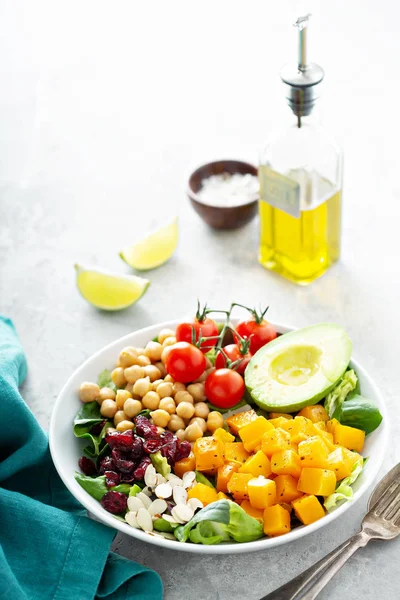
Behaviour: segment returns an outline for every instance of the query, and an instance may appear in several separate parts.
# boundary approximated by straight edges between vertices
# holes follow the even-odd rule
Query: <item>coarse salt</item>
[[[259,194],[259,183],[257,177],[248,173],[246,174],[235,173],[235,174],[224,173],[219,175],[212,175],[201,182],[202,186],[197,194],[199,201],[206,205],[218,207],[233,207],[248,203],[254,200],[255,196]]]

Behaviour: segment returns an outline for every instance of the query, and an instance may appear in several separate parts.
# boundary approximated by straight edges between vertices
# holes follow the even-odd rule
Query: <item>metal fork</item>
[[[372,539],[389,540],[393,539],[400,534],[400,463],[389,471],[376,487],[370,498],[368,506],[369,511],[364,517],[361,530],[313,566],[275,591],[265,596],[260,600],[314,600],[320,592],[358,548],[363,547]]]

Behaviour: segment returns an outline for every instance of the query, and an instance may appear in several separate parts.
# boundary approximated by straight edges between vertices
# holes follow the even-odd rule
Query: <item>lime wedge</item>
[[[119,253],[120,257],[133,268],[139,270],[149,270],[162,265],[171,257],[177,247],[179,234],[178,229],[178,221],[177,216],[173,221],[155,231],[133,245],[125,248]]]
[[[149,280],[137,276],[118,274],[95,268],[86,268],[79,265],[75,265],[76,273],[76,281],[80,294],[91,304],[100,309],[111,311],[121,310],[137,302],[146,291],[150,284]]]

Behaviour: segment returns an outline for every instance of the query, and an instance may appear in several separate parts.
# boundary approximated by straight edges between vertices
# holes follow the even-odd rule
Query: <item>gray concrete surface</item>
[[[343,259],[327,275],[307,288],[297,288],[263,270],[257,263],[257,221],[235,233],[211,232],[190,209],[184,194],[186,176],[196,164],[218,157],[229,156],[257,161],[257,152],[286,111],[277,74],[282,63],[295,58],[296,46],[291,25],[300,7],[298,2],[162,2],[147,4],[91,2],[23,2],[0,2],[0,312],[14,319],[28,356],[30,368],[23,395],[42,425],[47,428],[55,399],[66,378],[93,352],[131,330],[193,312],[197,296],[220,308],[234,300],[247,304],[269,303],[271,319],[301,326],[328,319],[345,325],[354,341],[354,354],[374,376],[388,404],[393,427],[390,446],[382,473],[399,460],[399,244],[400,186],[398,174],[398,58],[400,50],[400,8],[394,1],[347,3],[341,0],[323,8],[317,2],[301,3],[314,14],[310,36],[313,59],[323,65],[327,74],[322,113],[327,126],[335,132],[345,148]],[[164,579],[166,600],[196,599],[256,600],[312,564],[358,529],[366,498],[339,520],[317,533],[292,544],[259,554],[206,558],[162,550],[118,536],[115,546],[121,553],[158,570]],[[180,246],[169,263],[149,274],[152,284],[146,296],[134,307],[116,314],[98,312],[84,302],[75,289],[73,263],[94,263],[123,272],[130,272],[116,255],[121,246],[135,240],[143,228],[178,210],[180,215]],[[323,600],[399,599],[398,567],[399,541],[373,544],[359,552],[320,596]]]

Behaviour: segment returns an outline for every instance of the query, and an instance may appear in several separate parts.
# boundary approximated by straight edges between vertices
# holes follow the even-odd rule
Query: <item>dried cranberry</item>
[[[78,463],[80,468],[85,475],[90,476],[95,475],[97,474],[97,470],[94,462],[88,458],[84,456],[83,456],[79,459]]]
[[[135,467],[135,463],[127,458],[127,455],[120,450],[114,448],[111,455],[117,470],[126,473],[131,473]]]
[[[100,474],[104,474],[106,470],[113,470],[115,469],[115,465],[113,460],[111,456],[105,456],[100,462],[99,472]]]
[[[168,443],[161,447],[161,455],[168,459],[167,460],[170,466],[174,466],[175,463],[177,459],[176,458],[176,454],[178,446],[178,440],[179,439],[175,438]]]
[[[182,459],[186,458],[190,455],[191,449],[191,444],[187,441],[182,441],[178,443],[176,452],[175,453],[175,461],[178,461]]]
[[[142,416],[138,416],[135,418],[136,434],[146,439],[155,438],[159,437],[158,431],[156,426],[150,423],[150,422],[146,417]]]
[[[144,478],[145,472],[147,468],[151,463],[151,462],[150,458],[146,457],[144,458],[143,458],[138,467],[134,470],[133,474],[136,480],[143,480]]]
[[[167,443],[171,441],[175,438],[175,436],[172,432],[168,431],[164,431],[160,436],[163,442],[163,444]]]
[[[123,483],[133,483],[136,479],[134,475],[134,471],[131,473],[121,473],[120,482]]]
[[[133,434],[132,430],[128,430],[124,432],[114,431],[107,434],[105,438],[111,449],[115,449],[114,448],[127,450],[131,449],[133,441]]]
[[[109,512],[113,514],[119,514],[124,512],[127,508],[127,496],[121,492],[113,491],[109,491],[102,497],[101,501],[101,505]]]
[[[106,482],[106,486],[108,487],[112,487],[119,484],[121,479],[120,475],[117,473],[113,471],[105,471],[104,476],[105,474]]]
[[[106,420],[104,420],[99,423],[95,424],[90,430],[90,434],[96,436],[98,436],[101,432],[106,422]]]
[[[132,460],[136,460],[141,458],[143,454],[143,442],[141,438],[137,436],[133,437],[132,447],[130,451],[130,459]]]
[[[162,440],[160,439],[147,439],[143,444],[143,450],[148,454],[152,454],[158,452],[161,448],[163,444]]]

